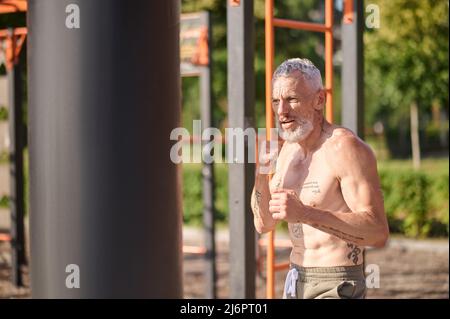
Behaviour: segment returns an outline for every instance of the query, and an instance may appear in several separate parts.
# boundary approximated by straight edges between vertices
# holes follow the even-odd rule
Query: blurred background
[[[448,237],[448,152],[449,138],[448,49],[449,28],[448,23],[448,1],[392,0],[365,1],[365,6],[375,4],[379,7],[380,17],[379,28],[364,28],[365,140],[376,153],[385,199],[385,204],[392,233],[415,237]],[[226,1],[202,0],[182,1],[182,12],[210,11],[212,23],[213,103],[213,126],[223,130],[227,125],[227,62],[226,39]],[[275,66],[289,57],[307,57],[324,73],[324,43],[322,34],[311,32],[276,28],[275,37]],[[256,44],[255,52],[256,114],[257,127],[265,127],[264,40],[264,1],[255,0],[255,22]],[[324,19],[324,0],[285,0],[275,2],[275,17],[322,23]],[[200,167],[193,164],[184,164],[185,218],[186,223],[200,224],[202,220],[201,186],[199,182]],[[341,122],[341,59],[340,22],[342,18],[342,1],[335,1],[334,51],[334,116],[336,124]],[[199,99],[199,78],[187,77],[182,79],[183,97],[183,126],[192,131],[192,121],[200,118]],[[225,164],[218,164],[216,178],[217,206],[219,221],[227,222],[227,173]],[[419,165],[413,166],[410,117],[411,108],[415,105],[418,109],[420,150]]]
[[[371,291],[368,296],[384,298],[427,297],[448,298],[449,176],[449,103],[448,84],[449,2],[444,0],[365,0],[363,6],[376,5],[379,9],[379,27],[364,27],[364,58],[365,140],[377,154],[378,166],[391,233],[391,245],[383,252],[369,252],[368,257],[384,265],[385,273],[391,280],[391,284],[384,282],[383,289]],[[227,125],[227,71],[226,0],[181,0],[182,13],[209,11],[212,29],[212,95],[213,125],[223,132]],[[322,34],[297,30],[275,29],[275,66],[291,57],[307,57],[324,73],[324,43]],[[9,173],[8,100],[4,56],[0,53],[0,229],[9,229]],[[187,234],[192,234],[192,242],[200,241],[203,209],[201,175],[202,164],[183,164],[183,216]],[[226,270],[226,245],[222,244],[221,237],[225,242],[228,219],[228,173],[226,164],[215,164],[215,213],[218,230],[219,264],[219,297],[227,295]],[[254,0],[255,30],[255,102],[256,127],[265,127],[264,0]],[[284,0],[275,2],[275,17],[321,23],[324,21],[324,0]],[[340,33],[342,17],[342,1],[336,0],[334,22],[334,116],[336,124],[341,122],[341,81],[342,51]],[[182,126],[192,132],[192,121],[200,118],[199,77],[182,77]],[[7,246],[0,242],[0,285],[0,297],[28,297],[29,287],[15,288],[8,284],[9,272],[7,265],[10,259]],[[185,296],[202,297],[201,266],[196,260],[188,258],[185,265]],[[0,14],[0,28],[26,26],[25,13]],[[413,144],[410,116],[417,110],[417,132],[419,139]],[[27,149],[25,146],[25,213],[28,214],[28,198]],[[26,63],[22,63],[23,78],[26,83],[27,76]],[[21,52],[21,60],[26,62],[26,45]],[[26,119],[27,101],[24,97],[23,109]],[[281,235],[285,226],[280,226]],[[429,278],[429,287],[424,281]]]

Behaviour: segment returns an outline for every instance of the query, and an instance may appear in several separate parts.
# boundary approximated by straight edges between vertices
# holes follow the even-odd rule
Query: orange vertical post
[[[325,77],[326,103],[326,118],[329,122],[333,122],[333,59],[333,0],[325,0],[325,24],[322,24],[274,18],[274,0],[266,0],[265,5],[265,59],[266,75],[265,79],[266,83],[266,127],[267,131],[266,136],[267,141],[272,140],[270,128],[274,127],[274,118],[271,104],[272,96],[272,74],[274,66],[274,27],[280,27],[318,32],[325,32]],[[274,273],[278,270],[289,268],[289,263],[275,264],[274,241],[275,235],[275,231],[268,233],[267,248],[267,260],[266,271],[267,275],[266,288],[266,298],[274,298]]]
[[[271,130],[274,126],[274,121],[272,109],[272,75],[274,63],[274,33],[273,16],[274,0],[266,0],[265,5],[265,71],[266,93],[266,140],[271,141]],[[266,296],[271,299],[274,298],[274,231],[268,233],[268,240],[266,262],[267,275],[266,282]]]
[[[325,5],[325,24],[326,28],[325,37],[325,74],[326,98],[326,118],[328,122],[333,122],[333,103],[332,99],[333,81],[333,34],[332,30],[333,24],[333,0],[326,0]]]

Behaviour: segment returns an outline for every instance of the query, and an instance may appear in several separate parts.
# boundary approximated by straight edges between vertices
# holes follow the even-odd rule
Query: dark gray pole
[[[230,235],[230,298],[255,298],[255,273],[256,269],[255,240],[255,234],[250,203],[250,198],[254,180],[254,164],[250,164],[247,157],[245,164],[234,163],[229,165],[229,203]],[[229,0],[227,11],[227,35],[228,57],[228,111],[229,127],[234,128],[246,128],[254,124],[254,33],[253,0],[242,0],[238,6],[231,6]]]
[[[28,16],[29,44],[28,48],[30,131],[31,262],[32,296],[38,298],[182,298],[181,212],[178,168],[170,159],[170,131],[180,124],[179,1],[67,0],[30,0]],[[68,4],[78,4],[80,16],[80,28],[68,28],[66,22]]]
[[[206,280],[206,292],[205,297],[212,299],[216,298],[216,267],[215,258],[216,254],[215,245],[215,226],[214,187],[214,170],[213,163],[204,163],[202,168],[203,188],[203,219],[205,231],[204,230],[206,252],[205,256],[206,268],[205,274]],[[208,28],[208,56],[209,65],[201,67],[200,79],[201,119],[203,130],[212,126],[212,119],[211,108],[212,102],[211,85],[212,81],[211,76],[212,72],[211,67],[212,63],[211,44],[211,26],[208,12],[204,13]]]
[[[17,286],[23,286],[23,281],[21,268],[26,262],[24,228],[24,174],[23,167],[24,133],[22,103],[22,65],[20,59],[17,64],[13,64],[7,71],[9,96],[9,130],[10,144],[9,148],[10,156],[10,199],[9,204],[10,208],[11,220],[12,276],[12,282]],[[13,30],[9,30],[11,38]]]
[[[364,139],[364,104],[363,51],[363,29],[364,27],[363,0],[355,0],[354,3],[353,23],[347,23],[343,22],[342,27],[342,42],[343,54],[342,77],[342,125],[350,129],[360,137]]]

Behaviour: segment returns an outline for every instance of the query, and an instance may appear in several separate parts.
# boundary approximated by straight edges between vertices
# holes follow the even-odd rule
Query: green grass
[[[421,166],[419,171],[424,172],[428,174],[436,174],[449,173],[449,158],[426,158],[421,160]],[[402,171],[409,170],[413,169],[413,165],[412,160],[408,159],[409,160],[388,160],[378,161],[378,170],[393,170]]]

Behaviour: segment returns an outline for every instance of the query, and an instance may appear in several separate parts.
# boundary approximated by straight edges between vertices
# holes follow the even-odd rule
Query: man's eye
[[[279,104],[279,100],[274,100],[272,101],[273,105],[278,105]]]
[[[289,99],[289,103],[298,103],[298,99],[294,98],[290,98],[292,99]]]

